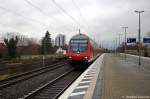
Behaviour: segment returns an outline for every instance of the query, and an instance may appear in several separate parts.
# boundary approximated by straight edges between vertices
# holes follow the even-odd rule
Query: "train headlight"
[[[88,57],[86,56],[83,58],[88,59]]]

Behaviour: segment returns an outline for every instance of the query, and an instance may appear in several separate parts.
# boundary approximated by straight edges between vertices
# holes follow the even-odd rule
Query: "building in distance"
[[[65,35],[61,34],[58,34],[55,39],[55,46],[62,47],[64,47],[66,42],[66,38]]]

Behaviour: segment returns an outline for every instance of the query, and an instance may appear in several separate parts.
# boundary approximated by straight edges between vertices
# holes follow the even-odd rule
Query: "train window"
[[[79,51],[81,52],[85,52],[87,48],[87,44],[79,44]]]
[[[87,40],[81,39],[75,39],[71,40],[71,43],[87,43]]]
[[[77,52],[78,50],[78,44],[71,44],[71,48],[72,52]]]
[[[88,42],[88,40],[85,40],[79,39],[77,40],[71,40],[71,49],[73,53],[85,53],[87,48]]]

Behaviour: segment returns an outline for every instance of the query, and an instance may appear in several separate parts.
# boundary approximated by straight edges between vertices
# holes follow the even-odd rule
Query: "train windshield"
[[[88,42],[88,40],[80,39],[76,40],[71,40],[71,49],[73,53],[85,53],[87,48]]]

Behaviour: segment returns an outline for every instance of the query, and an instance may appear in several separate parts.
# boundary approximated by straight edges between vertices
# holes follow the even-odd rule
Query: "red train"
[[[69,62],[69,63],[73,64],[71,63],[80,63],[78,62],[86,64],[87,63],[93,60],[94,60],[100,51],[100,49],[99,49],[97,44],[91,39],[87,36],[87,35],[83,34],[80,33],[76,35],[71,38],[68,45],[68,49],[67,58]]]

